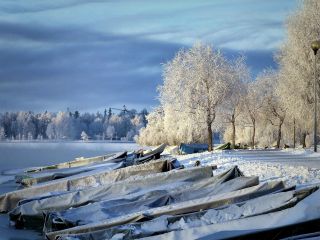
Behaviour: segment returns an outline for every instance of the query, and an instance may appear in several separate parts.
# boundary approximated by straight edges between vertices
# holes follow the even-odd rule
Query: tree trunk
[[[277,144],[277,148],[280,148],[281,136],[282,138],[281,130],[283,122],[281,121],[280,121],[278,129],[278,133]]]
[[[213,151],[213,146],[212,135],[213,137],[211,123],[210,124],[208,123],[207,125],[208,137],[207,141],[208,145],[208,151],[211,151],[209,152]]]
[[[233,113],[231,121],[232,125],[232,140],[231,149],[234,149],[235,147],[235,136],[236,132],[235,123],[235,117]]]
[[[306,138],[307,134],[305,131],[302,135],[302,139],[300,140],[302,140],[302,144],[303,148],[306,148]]]
[[[252,147],[254,150],[255,146],[255,136],[256,128],[255,119],[253,122],[253,126],[252,141]]]
[[[294,123],[293,134],[293,148],[297,147],[296,146],[296,129],[295,120],[294,118],[293,125]]]

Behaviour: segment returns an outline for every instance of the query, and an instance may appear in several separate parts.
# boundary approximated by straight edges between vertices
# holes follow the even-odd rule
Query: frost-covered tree
[[[84,128],[85,131],[88,132],[89,132],[90,124],[94,121],[95,117],[94,114],[86,113],[85,113],[81,115],[80,119],[82,124],[83,124]]]
[[[240,103],[240,107],[241,113],[239,117],[239,136],[238,141],[244,144],[250,144],[253,148],[257,145],[266,147],[271,146],[280,147],[280,141],[282,140],[283,132],[286,116],[286,108],[281,100],[277,87],[278,87],[279,76],[277,72],[273,70],[266,70],[257,76],[256,80],[248,84],[247,93]],[[231,136],[231,129],[228,128],[225,134],[225,138]],[[286,131],[289,127],[285,127]]]
[[[135,115],[131,120],[131,124],[132,126],[130,130],[128,131],[127,136],[126,136],[128,140],[132,140],[134,139],[136,135],[138,135],[140,130],[144,127],[145,127],[145,122],[144,124],[145,119],[144,116],[139,114],[140,115]]]
[[[34,117],[32,112],[24,112],[20,111],[22,112],[18,112],[16,120],[17,125],[17,129],[21,136],[21,139],[24,140],[31,138],[31,139],[36,137],[36,132],[35,117]]]
[[[87,133],[84,131],[82,131],[80,137],[81,135],[81,140],[86,141],[88,141],[89,137]]]
[[[51,121],[52,117],[52,114],[46,111],[43,113],[37,114],[36,117],[38,121],[37,127],[38,125],[38,131],[37,135],[42,139],[47,137],[46,133],[47,129],[48,126]]]
[[[306,138],[312,128],[313,104],[315,100],[313,95],[314,67],[314,55],[311,46],[311,42],[320,38],[320,1],[316,0],[304,0],[297,11],[288,18],[287,25],[287,39],[281,48],[277,57],[280,67],[279,71],[280,73],[279,90],[281,93],[283,103],[286,105],[288,113],[291,119],[294,119],[296,124],[301,129],[302,143],[305,147],[306,143]],[[318,64],[317,69],[319,69],[320,62],[318,58]],[[318,86],[320,82],[318,79]]]
[[[52,123],[49,123],[46,130],[46,134],[49,139],[56,139],[56,137],[55,124],[51,122]]]
[[[212,151],[213,147],[213,143],[212,139],[213,135],[212,126],[217,114],[217,109],[231,93],[230,88],[232,84],[232,70],[229,63],[220,51],[214,51],[211,46],[205,45],[199,43],[194,45],[191,49],[181,49],[176,55],[173,60],[164,65],[164,70],[163,74],[164,80],[163,86],[160,87],[160,101],[163,107],[170,106],[175,110],[177,115],[180,113],[187,113],[190,118],[200,126],[206,129],[207,135],[208,150]]]
[[[74,139],[75,134],[75,130],[73,124],[73,117],[67,112],[59,112],[56,117],[52,119],[52,123],[54,124],[55,134],[55,138],[60,139]]]
[[[51,113],[46,111],[42,113],[25,112],[10,113],[0,113],[0,128],[3,127],[6,138],[11,139],[36,139],[40,140],[45,139],[81,139],[81,132],[84,131],[90,136],[96,139],[101,139],[102,135],[106,135],[106,130],[109,125],[109,121],[112,116],[111,110],[107,115],[107,111],[104,115],[98,112],[96,114],[86,113],[80,114],[79,110],[73,113],[69,111],[67,112]],[[147,111],[145,110],[139,113],[133,109],[129,111],[114,114],[113,128],[117,131],[118,137],[126,137],[131,140],[133,135],[136,135],[140,128],[146,125],[145,124]]]
[[[96,137],[101,135],[103,131],[103,119],[99,117],[96,117],[93,122],[92,121],[89,125],[89,132],[90,136],[96,136]]]
[[[148,145],[154,146],[162,143],[166,143],[167,142],[166,137],[166,135],[164,131],[164,113],[163,108],[159,107],[155,109],[155,110],[148,114],[146,118],[147,118],[148,124],[146,128],[142,128],[140,131],[139,137],[137,139],[138,143]]]
[[[6,138],[5,131],[3,127],[0,127],[0,140],[4,140]]]
[[[109,125],[106,130],[106,135],[109,139],[113,139],[113,138],[115,134],[115,130],[114,126],[110,125]]]
[[[252,148],[254,148],[256,144],[256,133],[257,121],[258,121],[261,114],[261,109],[263,108],[264,104],[264,91],[261,85],[261,78],[260,80],[259,77],[254,81],[249,83],[247,88],[247,92],[241,102],[242,112],[241,120],[244,127],[250,127],[251,137],[250,143],[251,143]]]
[[[219,109],[220,110],[218,116],[219,121],[222,129],[227,124],[231,124],[231,132],[228,133],[227,139],[231,141],[231,147],[234,148],[236,139],[236,130],[237,118],[240,116],[241,110],[240,104],[246,94],[247,88],[247,83],[249,82],[250,76],[249,71],[245,63],[245,59],[242,57],[237,59],[231,67],[231,77],[232,75],[231,81],[232,81],[229,87],[231,92],[230,97],[226,98],[222,105]]]
[[[146,117],[149,113],[148,112],[146,109],[143,109],[139,114],[139,116],[143,117],[142,118],[144,127],[146,127],[147,123],[148,123]]]
[[[260,79],[257,81],[261,82],[261,88],[265,91],[264,96],[264,107],[263,107],[265,118],[270,122],[272,126],[277,127],[277,140],[276,147],[280,149],[280,142],[282,138],[282,128],[285,120],[286,114],[286,108],[281,100],[280,95],[281,93],[277,90],[279,78],[278,73],[271,70],[262,73],[259,77]]]

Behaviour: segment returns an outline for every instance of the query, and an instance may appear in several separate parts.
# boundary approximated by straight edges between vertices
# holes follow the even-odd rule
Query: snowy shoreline
[[[202,165],[217,165],[217,169],[213,171],[215,175],[229,169],[233,166],[238,166],[245,176],[258,176],[261,182],[276,180],[281,180],[285,182],[287,186],[313,184],[320,184],[320,153],[316,153],[304,149],[300,150],[245,150],[223,151],[206,152],[186,155],[172,155],[175,157],[183,164],[187,167],[193,166],[196,161],[200,161]]]
[[[296,184],[298,189],[306,185],[320,184],[320,154],[307,150],[301,149],[291,150],[280,150],[272,149],[266,150],[259,149],[255,150],[230,150],[207,152],[185,155],[179,155],[169,154],[177,159],[187,168],[191,168],[196,161],[200,161],[202,166],[211,165],[217,165],[217,169],[213,170],[213,174],[216,176],[230,169],[234,166],[238,166],[246,177],[253,176],[258,176],[261,184],[268,184],[275,181],[284,181],[287,188],[288,187]],[[1,215],[0,229],[4,231],[6,236],[21,236],[25,233],[29,235],[26,239],[41,239],[39,232],[24,230],[16,230],[7,226],[7,216]],[[234,211],[236,206],[232,206],[223,210],[210,210],[207,215],[204,215],[204,221],[208,216],[211,222],[218,218],[222,221],[228,221],[220,216],[234,216],[236,219],[239,211]],[[189,223],[185,224],[180,221],[176,223],[180,229],[184,229],[184,225],[190,229]],[[3,176],[2,183],[6,182],[8,176]],[[172,148],[168,146],[166,154],[168,154]],[[129,147],[125,144],[118,147]],[[138,145],[129,145],[133,147]],[[191,226],[197,227],[195,224]],[[194,221],[194,224],[199,223]],[[242,210],[240,208],[235,209]]]

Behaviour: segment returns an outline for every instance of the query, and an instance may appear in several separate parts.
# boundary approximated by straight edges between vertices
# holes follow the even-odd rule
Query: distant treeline
[[[94,114],[90,113],[80,113],[78,110],[73,112],[69,111],[55,113],[49,112],[35,113],[30,111],[26,112],[22,111],[18,112],[12,112],[0,113],[0,140],[35,140],[33,139],[43,140],[47,139],[54,140],[62,139],[77,140],[81,139],[85,140],[89,139],[100,140],[134,140],[134,137],[138,134],[140,129],[146,126],[147,122],[146,117],[148,113],[146,109],[138,112],[134,109],[130,110],[125,109],[117,114],[112,112],[111,107],[108,111],[106,110],[102,113],[98,112]]]

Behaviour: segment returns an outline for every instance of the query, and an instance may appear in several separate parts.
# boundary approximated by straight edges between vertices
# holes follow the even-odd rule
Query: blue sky
[[[277,67],[273,60],[273,55],[285,39],[285,18],[298,7],[298,0],[212,0],[208,1],[174,0],[153,1],[147,0],[54,0],[15,0],[1,0],[0,8],[0,112],[24,110],[41,111],[47,110],[52,111],[66,110],[95,111],[110,107],[120,107],[125,104],[130,108],[141,109],[145,107],[150,109],[158,104],[156,88],[161,82],[161,64],[169,61],[180,48],[190,46],[197,41],[202,41],[222,50],[229,59],[242,54],[247,57],[247,63],[254,75],[267,67]]]

